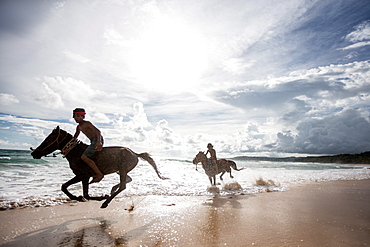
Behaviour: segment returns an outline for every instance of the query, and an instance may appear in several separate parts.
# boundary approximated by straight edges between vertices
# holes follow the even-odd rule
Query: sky
[[[229,1],[211,0],[169,0],[165,1],[101,0],[62,1],[54,0],[0,0],[0,149],[27,149],[38,146],[57,125],[73,135],[77,125],[72,118],[72,109],[79,107],[86,108],[86,118],[101,130],[106,146],[125,146],[137,152],[148,152],[154,155],[193,158],[198,151],[205,151],[208,143],[212,143],[219,157],[250,156],[285,156],[360,153],[370,150],[370,2],[366,0],[233,0]],[[88,139],[82,134],[78,138],[89,144]]]

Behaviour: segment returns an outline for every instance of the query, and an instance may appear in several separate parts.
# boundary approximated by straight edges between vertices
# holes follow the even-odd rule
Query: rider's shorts
[[[91,143],[84,152],[83,154],[90,158],[91,159],[97,151],[96,146],[97,142],[97,138],[95,138],[91,140]],[[103,136],[102,138],[101,136],[101,142],[103,146],[104,143]]]

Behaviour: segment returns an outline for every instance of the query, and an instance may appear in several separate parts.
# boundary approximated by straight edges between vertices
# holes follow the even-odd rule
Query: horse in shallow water
[[[89,196],[89,179],[96,174],[81,158],[84,151],[87,147],[87,145],[73,139],[72,135],[61,129],[57,126],[52,132],[31,154],[34,159],[38,159],[58,149],[62,151],[61,152],[67,159],[75,177],[63,184],[61,188],[64,193],[72,200],[82,201],[91,200],[106,200],[101,206],[101,208],[106,208],[114,197],[126,188],[126,184],[131,182],[131,178],[126,174],[129,172],[137,165],[139,157],[148,162],[153,167],[159,178],[165,179],[158,170],[155,162],[148,153],[143,153],[137,154],[128,148],[122,147],[104,147],[101,151],[96,153],[93,159],[103,174],[110,174],[116,172],[120,175],[120,183],[112,187],[110,196],[107,195],[98,197],[93,197]],[[71,185],[80,182],[81,180],[83,187],[83,196],[76,197],[66,189]]]
[[[211,185],[216,185],[216,176],[217,174],[222,173],[220,176],[220,180],[223,180],[222,176],[226,173],[224,172],[228,172],[230,173],[230,177],[233,178],[231,174],[231,168],[232,168],[237,171],[241,171],[245,168],[238,169],[236,164],[234,161],[225,159],[218,159],[217,162],[217,169],[211,161],[207,159],[206,155],[202,152],[200,151],[193,160],[193,164],[197,165],[200,161],[205,172],[207,176],[208,176],[211,183]]]

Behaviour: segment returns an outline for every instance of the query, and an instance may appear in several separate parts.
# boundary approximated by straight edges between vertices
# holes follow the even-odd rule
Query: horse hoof
[[[82,196],[78,196],[80,197],[77,197],[77,201],[81,202],[85,202],[88,200]]]
[[[108,207],[108,203],[103,203],[100,208],[107,208]]]

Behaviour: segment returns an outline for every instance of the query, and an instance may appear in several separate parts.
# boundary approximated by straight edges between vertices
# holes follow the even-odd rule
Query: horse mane
[[[71,138],[74,136],[67,131],[60,128],[59,127],[59,131],[62,133],[65,133],[68,138],[70,136]],[[87,145],[89,145],[85,143],[79,140],[78,139],[79,143],[80,144]],[[59,126],[58,126],[53,130],[57,130]]]

